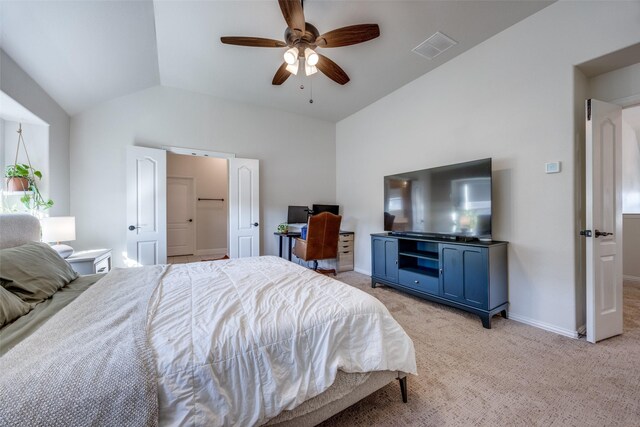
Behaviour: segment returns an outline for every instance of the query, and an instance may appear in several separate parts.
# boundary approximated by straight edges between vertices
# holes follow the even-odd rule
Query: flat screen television
[[[492,199],[492,173],[491,158],[398,174],[384,177],[384,230],[400,233],[412,233],[428,235],[491,239]]]
[[[308,216],[309,212],[309,208],[306,206],[288,206],[288,210],[287,221],[288,224],[296,224],[307,223]]]
[[[312,205],[312,209],[313,215],[315,215],[324,212],[329,212],[335,215],[339,215],[339,205],[316,204],[315,204]]]

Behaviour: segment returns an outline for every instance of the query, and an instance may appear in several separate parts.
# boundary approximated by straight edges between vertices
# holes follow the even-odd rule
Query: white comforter
[[[149,338],[156,357],[161,425],[258,425],[324,391],[333,383],[338,369],[349,373],[383,370],[397,370],[416,374],[415,352],[412,341],[379,301],[359,290],[276,257],[261,257],[171,266],[155,292],[149,314]]]

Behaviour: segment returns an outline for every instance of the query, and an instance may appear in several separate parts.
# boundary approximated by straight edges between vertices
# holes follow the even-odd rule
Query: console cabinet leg
[[[372,279],[371,282],[371,286],[372,288],[376,288],[376,283],[375,279]]]
[[[502,310],[500,313],[503,318],[508,319],[508,312],[505,308],[505,310]]]
[[[480,315],[483,327],[487,329],[491,329],[491,316],[489,315]]]
[[[407,378],[406,376],[402,378],[399,378],[399,382],[402,398],[403,403],[407,403],[408,402],[407,391]]]

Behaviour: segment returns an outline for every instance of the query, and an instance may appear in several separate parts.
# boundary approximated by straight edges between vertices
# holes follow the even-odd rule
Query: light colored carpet
[[[640,285],[626,282],[624,292],[624,334],[593,345],[585,341],[567,338],[510,320],[494,317],[491,331],[482,328],[479,318],[455,309],[421,300],[387,287],[370,288],[370,277],[355,272],[341,273],[337,279],[370,293],[383,302],[413,340],[416,349],[419,377],[409,377],[409,403],[402,404],[397,382],[389,385],[321,424],[321,426],[486,426],[640,426]]]

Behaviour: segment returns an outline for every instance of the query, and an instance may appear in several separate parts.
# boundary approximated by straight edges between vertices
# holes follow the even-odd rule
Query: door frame
[[[227,171],[229,172],[230,168],[229,159],[236,159],[236,154],[232,153],[212,151],[170,146],[162,146],[161,149],[175,154],[199,157],[208,157],[226,159],[227,161]],[[229,202],[227,210],[227,252],[231,252],[230,241],[231,236],[230,225],[231,206]],[[258,217],[256,223],[262,224],[260,204],[258,204]],[[231,179],[228,179],[227,189],[229,195],[231,191]],[[258,243],[258,253],[260,253],[262,243]],[[263,233],[259,231],[259,235],[260,241]],[[165,243],[165,252],[166,250],[166,241]],[[165,215],[166,213],[166,205],[165,207]]]
[[[169,226],[168,217],[168,205],[169,197],[168,192],[170,179],[184,179],[191,180],[192,184],[192,188],[191,201],[193,222],[192,224],[191,231],[193,247],[193,255],[197,255],[197,235],[196,231],[197,225],[197,206],[196,202],[197,186],[197,182],[196,178],[191,176],[171,175],[166,175],[167,186],[166,184],[167,192],[167,257],[174,255],[168,255],[169,251],[168,250],[168,224]]]

